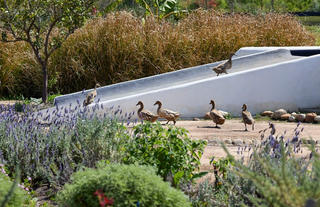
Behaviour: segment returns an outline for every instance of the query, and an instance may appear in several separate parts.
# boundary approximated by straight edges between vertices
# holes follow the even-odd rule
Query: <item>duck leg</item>
[[[247,123],[244,123],[245,127],[245,131],[248,131],[246,124]]]
[[[170,120],[168,120],[166,124],[167,125],[168,124]]]
[[[176,123],[176,122],[177,121],[173,120],[175,126]]]
[[[254,132],[254,122],[252,125],[252,129]]]
[[[216,124],[215,128],[219,128],[220,130],[220,128],[217,123]]]

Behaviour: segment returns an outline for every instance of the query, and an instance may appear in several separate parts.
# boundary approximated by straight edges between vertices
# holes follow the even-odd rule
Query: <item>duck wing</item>
[[[243,121],[248,124],[252,124],[254,121],[254,120],[250,112],[248,111],[243,111],[242,113]]]

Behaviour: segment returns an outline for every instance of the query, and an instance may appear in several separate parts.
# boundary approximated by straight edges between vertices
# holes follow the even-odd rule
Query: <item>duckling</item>
[[[231,53],[228,60],[227,61],[216,66],[211,69],[218,74],[216,75],[219,76],[219,74],[225,73],[228,74],[227,71],[227,69],[231,69],[232,65],[232,56],[236,54],[232,53]]]
[[[167,121],[166,125],[167,124],[171,121],[173,121],[175,126],[176,120],[180,115],[178,112],[176,112],[166,109],[160,108],[162,107],[162,103],[159,101],[155,101],[157,102],[153,105],[158,105],[157,114],[160,116],[158,117],[165,118]]]
[[[138,110],[138,117],[142,120],[146,120],[151,122],[155,122],[158,118],[160,116],[153,114],[153,113],[149,111],[144,109],[144,105],[140,100],[136,105],[136,106],[140,105],[140,108]]]
[[[96,83],[94,90],[88,93],[85,100],[84,99],[83,105],[84,107],[89,105],[89,104],[93,103],[94,100],[97,95],[97,91],[96,89],[101,86],[100,85],[99,83]]]
[[[212,99],[209,104],[213,105],[212,106],[212,108],[210,112],[210,116],[214,123],[216,123],[216,128],[221,128],[217,126],[219,125],[217,124],[222,125],[223,125],[225,121],[225,119],[222,114],[219,110],[215,109],[215,103]]]
[[[252,125],[252,130],[254,130],[254,124],[255,122],[250,112],[248,111],[247,110],[247,105],[245,104],[243,104],[242,109],[242,116],[245,127],[245,131],[248,131],[247,126],[245,125],[249,124],[247,125]]]

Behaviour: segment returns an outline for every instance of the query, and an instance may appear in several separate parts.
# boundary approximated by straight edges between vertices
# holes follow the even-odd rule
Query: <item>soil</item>
[[[221,142],[225,143],[226,146],[230,153],[239,158],[242,156],[237,153],[239,147],[251,146],[257,143],[261,140],[259,131],[266,129],[265,135],[269,137],[270,131],[268,121],[258,121],[256,122],[254,131],[253,132],[251,126],[247,126],[249,131],[244,131],[244,125],[240,119],[234,119],[230,120],[226,120],[225,124],[219,129],[214,127],[215,125],[211,120],[189,121],[178,121],[176,125],[187,129],[190,133],[191,138],[198,139],[207,140],[208,144],[201,159],[201,170],[207,170],[211,169],[209,163],[212,157],[212,156],[219,158],[227,155],[221,146]],[[298,128],[305,128],[299,137],[308,141],[314,140],[320,142],[320,124],[313,124],[303,123]],[[276,131],[275,135],[282,135],[286,131],[285,139],[292,138],[294,134],[294,130],[297,126],[297,123],[293,123],[281,121],[272,121],[275,125]],[[307,154],[307,146],[304,144],[305,152]],[[243,156],[249,156],[248,152]]]

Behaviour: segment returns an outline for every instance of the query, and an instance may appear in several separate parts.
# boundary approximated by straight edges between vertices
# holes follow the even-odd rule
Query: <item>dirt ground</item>
[[[212,121],[208,120],[192,121],[178,121],[176,125],[180,127],[184,127],[190,132],[190,136],[194,139],[198,139],[207,140],[208,144],[206,148],[203,156],[201,160],[201,170],[208,170],[210,167],[209,163],[213,155],[218,158],[226,156],[226,154],[220,145],[220,141],[221,142],[225,143],[230,153],[236,156],[240,157],[237,153],[239,147],[249,146],[259,142],[261,140],[259,131],[263,130],[269,127],[268,121],[256,121],[254,132],[249,125],[248,129],[250,131],[244,131],[244,125],[240,119],[234,119],[230,120],[226,120],[225,124],[221,126],[221,129],[213,128],[215,126]],[[303,132],[301,133],[300,138],[307,140],[314,140],[320,142],[320,124],[314,124],[302,123],[299,129],[304,128]],[[282,135],[286,131],[285,139],[291,138],[291,140],[294,134],[294,130],[297,126],[297,123],[282,122],[274,121],[273,122],[275,125],[276,131],[276,135]],[[265,135],[270,135],[270,128],[265,133]]]

